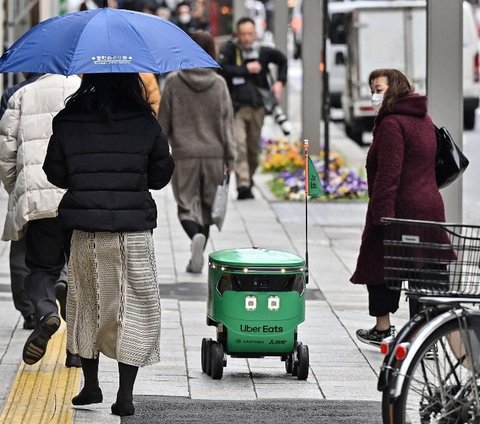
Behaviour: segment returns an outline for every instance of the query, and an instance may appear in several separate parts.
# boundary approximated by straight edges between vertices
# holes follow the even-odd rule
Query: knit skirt
[[[153,241],[151,231],[120,233],[96,232],[84,232],[75,230],[72,237],[70,258],[68,268],[67,321],[67,350],[84,358],[96,358],[99,352],[120,362],[139,367],[157,363],[160,359],[160,300],[155,261]]]

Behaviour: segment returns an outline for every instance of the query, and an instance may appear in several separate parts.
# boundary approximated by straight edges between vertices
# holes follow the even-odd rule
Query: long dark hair
[[[382,109],[391,112],[394,104],[398,99],[406,95],[414,92],[414,88],[410,83],[408,79],[401,71],[394,69],[378,69],[371,72],[368,79],[369,86],[372,87],[373,80],[380,77],[384,77],[387,79],[388,87],[385,93],[382,105]]]
[[[110,120],[112,114],[116,112],[125,111],[138,111],[153,112],[147,97],[146,87],[138,73],[99,73],[97,74],[84,74],[79,89],[72,95],[67,100],[65,108],[66,112],[87,113],[97,113],[106,121]]]

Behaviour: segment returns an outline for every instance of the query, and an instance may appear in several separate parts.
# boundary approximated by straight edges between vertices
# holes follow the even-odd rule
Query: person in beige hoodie
[[[191,240],[191,257],[186,270],[192,273],[201,273],[204,261],[203,253],[212,223],[211,213],[217,185],[221,185],[225,174],[233,170],[235,148],[233,134],[233,109],[226,82],[214,69],[205,68],[177,71],[168,75],[163,88],[159,116],[160,124],[169,141],[176,166],[172,179],[173,192],[177,203],[178,217],[183,228]],[[202,31],[191,33],[192,38],[215,59],[215,48],[213,39],[209,33]]]

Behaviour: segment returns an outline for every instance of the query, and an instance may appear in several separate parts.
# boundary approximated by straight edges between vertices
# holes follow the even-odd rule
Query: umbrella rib
[[[84,32],[88,24],[102,9],[98,9],[92,11],[91,15],[85,24],[82,29],[78,34],[78,36],[76,40],[78,45],[78,40],[80,39]],[[68,66],[68,70],[66,74],[64,75],[71,75],[71,71],[73,67],[73,62],[75,58],[75,50],[74,50],[70,61],[70,65]]]
[[[122,15],[118,14],[118,17],[132,28],[134,32],[138,35],[140,39],[144,42],[145,46],[147,46],[147,43],[145,39],[129,21],[125,19]],[[146,49],[152,58],[154,62],[158,67],[159,65],[155,57],[150,50],[151,49]],[[152,17],[152,19],[155,19],[155,17]]]
[[[21,36],[19,40],[18,40],[14,43],[3,53],[2,58],[2,59],[6,57],[6,53],[7,54],[11,57],[15,57],[19,50],[21,51],[22,46],[31,40],[30,39],[29,36],[26,37],[25,38],[26,33]],[[42,25],[42,28],[46,25],[52,21],[57,20],[61,18],[60,16],[56,16],[48,19],[44,21],[37,25]],[[16,43],[20,43],[19,44],[15,46],[15,50],[14,51],[10,51],[10,50]],[[22,40],[23,37],[25,37],[24,39]]]

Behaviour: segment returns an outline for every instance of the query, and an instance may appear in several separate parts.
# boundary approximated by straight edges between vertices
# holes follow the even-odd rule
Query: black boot
[[[133,404],[133,388],[139,367],[137,367],[118,362],[119,374],[119,379],[120,383],[116,401],[111,407],[112,414],[120,416],[124,416],[133,415],[135,411],[135,408]]]
[[[78,395],[72,398],[72,405],[86,405],[96,403],[101,403],[103,400],[103,395],[99,386],[98,375],[98,370],[99,358],[91,359],[80,357],[81,361],[82,369],[84,376],[84,386]]]
[[[98,387],[91,389],[84,386],[78,395],[72,398],[72,404],[77,406],[82,405],[87,405],[97,403],[102,403],[103,399],[103,395],[100,387]]]

